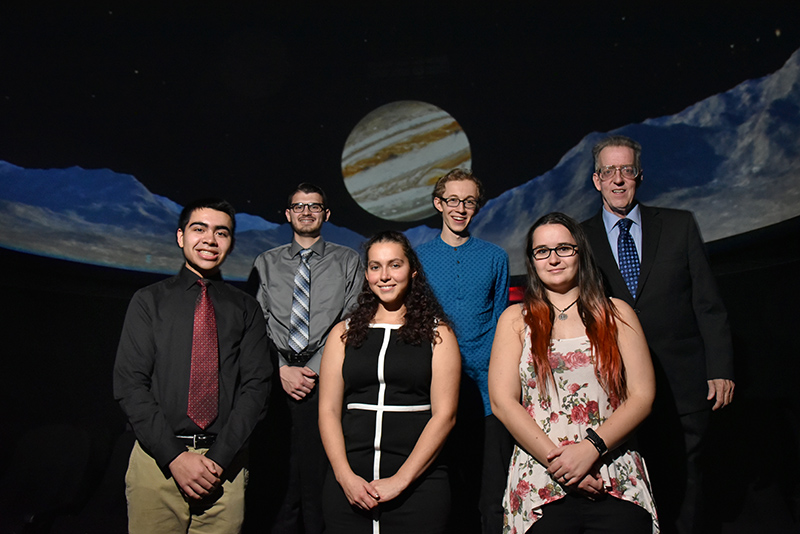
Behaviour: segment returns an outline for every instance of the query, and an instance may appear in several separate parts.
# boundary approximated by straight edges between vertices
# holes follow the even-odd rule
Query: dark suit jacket
[[[632,297],[620,273],[609,244],[601,213],[583,222],[595,259],[603,273],[609,295],[624,300],[635,309],[645,333],[659,380],[657,398],[663,399],[669,392],[679,413],[684,414],[708,408],[710,403],[707,399],[707,379],[720,378],[733,379],[733,358],[731,336],[726,311],[720,297],[694,217],[687,211],[644,206],[640,204],[642,231],[642,259],[636,299]]]

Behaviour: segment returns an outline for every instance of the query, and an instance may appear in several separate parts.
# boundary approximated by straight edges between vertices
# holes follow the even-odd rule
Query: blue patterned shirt
[[[508,281],[509,261],[507,253],[501,248],[491,243],[472,237],[460,247],[451,247],[438,236],[434,239],[417,247],[416,251],[423,266],[425,274],[435,294],[452,323],[458,342],[465,373],[478,384],[483,400],[485,416],[491,414],[488,390],[488,367],[497,320],[506,307],[508,300]]]

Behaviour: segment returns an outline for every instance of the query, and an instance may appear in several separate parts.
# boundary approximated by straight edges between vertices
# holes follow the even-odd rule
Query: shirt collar
[[[610,212],[603,207],[601,210],[603,221],[607,234],[611,232],[620,219],[618,216]],[[631,211],[627,214],[626,218],[630,219],[633,223],[641,228],[641,213],[639,209],[639,204],[637,203]]]
[[[187,268],[185,262],[178,274],[181,286],[182,287],[187,290],[197,285],[197,280],[199,279],[198,275]],[[218,272],[216,275],[205,278],[214,282],[221,282],[222,280],[221,274]],[[210,284],[210,287],[215,284]]]
[[[466,241],[460,245],[456,246],[453,246],[444,241],[440,233],[437,238],[441,245],[449,249],[462,249],[465,247],[470,246],[473,241],[472,235],[470,235]]]
[[[318,240],[314,242],[310,248],[312,252],[320,256],[324,256],[325,247],[325,243],[324,238],[320,237]],[[295,257],[303,249],[293,238],[289,251],[290,257]]]

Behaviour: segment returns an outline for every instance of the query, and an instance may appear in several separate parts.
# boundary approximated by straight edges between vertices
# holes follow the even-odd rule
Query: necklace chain
[[[579,299],[576,299],[576,300],[563,309],[563,310],[554,305],[553,306],[559,313],[557,317],[558,319],[563,321],[567,319],[568,317],[569,316],[565,312],[571,308],[571,307],[577,303]]]

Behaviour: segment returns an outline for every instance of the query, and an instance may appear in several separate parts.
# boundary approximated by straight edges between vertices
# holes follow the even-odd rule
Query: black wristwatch
[[[609,451],[604,441],[591,427],[586,430],[586,438],[596,449],[601,457]]]

